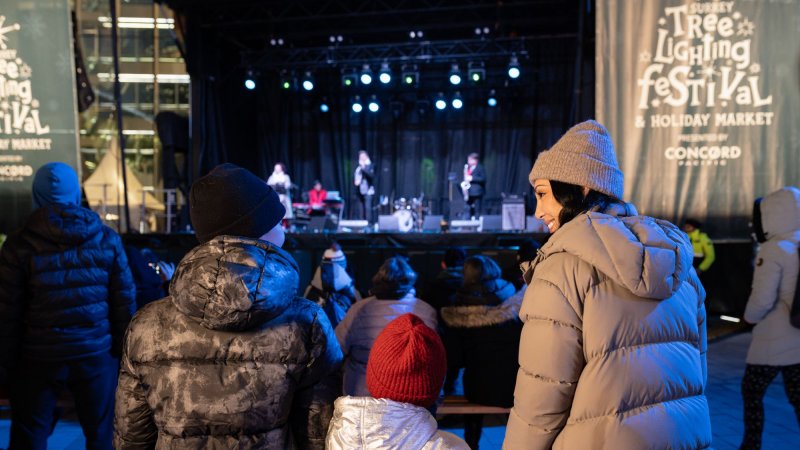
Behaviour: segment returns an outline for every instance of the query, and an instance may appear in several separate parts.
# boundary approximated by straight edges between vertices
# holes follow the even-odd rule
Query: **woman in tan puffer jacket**
[[[508,423],[504,449],[593,449],[708,448],[712,441],[708,406],[704,393],[706,381],[706,347],[704,291],[692,266],[693,250],[686,234],[667,221],[637,215],[634,207],[622,202],[623,180],[607,130],[597,122],[589,121],[574,126],[549,150],[540,154],[530,175],[537,199],[536,216],[545,222],[552,235],[525,271],[529,284],[520,313],[523,325],[514,405]]]

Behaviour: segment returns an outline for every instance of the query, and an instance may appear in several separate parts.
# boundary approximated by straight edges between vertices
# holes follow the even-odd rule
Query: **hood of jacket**
[[[495,306],[500,304],[516,292],[514,285],[508,281],[498,278],[499,279],[488,280],[479,285],[463,286],[458,289],[456,296],[455,303],[460,306],[467,306],[484,305]]]
[[[800,189],[793,187],[785,187],[764,197],[760,202],[761,218],[761,227],[767,239],[793,232],[800,229]]]
[[[352,279],[344,267],[339,264],[329,261],[323,261],[317,269],[312,280],[311,285],[316,288],[322,291],[328,291],[337,292],[342,289],[349,287],[352,283]]]
[[[437,433],[437,422],[426,408],[406,403],[401,403],[386,399],[377,399],[369,397],[355,397],[345,396],[337,399],[334,404],[334,415],[329,428],[327,448],[333,447],[347,449],[422,449]]]
[[[476,305],[443,307],[441,310],[441,316],[444,322],[448,327],[457,328],[475,328],[493,326],[512,320],[518,320],[520,307],[521,307],[523,296],[514,294],[510,296],[500,304],[492,306],[486,305]],[[513,284],[507,283],[511,287],[513,292]]]
[[[290,255],[281,249],[267,242],[249,238],[230,236],[219,236],[196,247],[185,256],[177,267],[169,289],[173,304],[180,311],[209,329],[220,330],[245,330],[270,320],[284,312],[295,296],[299,280],[297,265]]]
[[[687,234],[668,221],[637,215],[632,205],[613,204],[604,212],[589,212],[578,216],[556,231],[541,249],[530,270],[534,270],[539,263],[550,255],[563,252],[573,255],[586,262],[639,297],[661,300],[670,297],[688,277],[692,266],[693,250]]]
[[[91,210],[75,205],[52,204],[37,209],[29,216],[26,226],[27,230],[47,242],[71,246],[85,242],[102,231],[103,224],[98,215]]]

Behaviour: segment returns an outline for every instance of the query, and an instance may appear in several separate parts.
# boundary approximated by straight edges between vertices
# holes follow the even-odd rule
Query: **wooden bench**
[[[510,414],[510,408],[483,405],[469,402],[464,396],[446,396],[442,404],[440,404],[436,410],[437,415],[466,414]]]

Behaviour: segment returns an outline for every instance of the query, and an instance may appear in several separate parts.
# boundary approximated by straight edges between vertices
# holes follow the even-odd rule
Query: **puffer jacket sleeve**
[[[27,277],[26,270],[26,258],[20,248],[19,239],[11,236],[0,251],[0,386],[8,383],[9,372],[14,366],[18,350],[24,313],[24,298],[26,290]]]
[[[135,368],[130,359],[131,333],[126,335],[126,340],[121,360],[120,373],[116,392],[113,443],[116,450],[154,448],[157,441],[157,428],[155,424],[152,411],[146,401],[146,393],[144,387],[140,382]]]
[[[585,293],[572,277],[563,277],[564,273],[572,271],[560,255],[553,255],[547,263],[555,264],[542,272],[554,274],[553,279],[537,276],[526,291],[520,313],[520,317],[524,323],[520,341],[519,368],[515,389],[514,404],[509,417],[503,449],[549,449],[565,425],[569,415],[578,380],[585,365],[583,350],[582,315],[581,300]],[[589,274],[579,278],[590,279]],[[576,278],[581,274],[572,273]]]
[[[314,316],[309,336],[310,361],[301,379],[293,401],[290,421],[293,435],[298,447],[302,449],[324,449],[328,426],[333,415],[333,403],[340,393],[342,383],[340,371],[343,356],[335,335],[328,319],[320,307],[313,305],[315,309]]]
[[[111,324],[112,340],[112,354],[119,355],[125,333],[129,323],[136,309],[136,293],[135,284],[120,237],[110,229],[105,228],[106,238],[114,252],[114,256],[109,279],[109,320]]]
[[[781,268],[777,261],[776,254],[779,250],[777,246],[773,247],[771,242],[767,242],[761,246],[757,255],[751,291],[746,307],[744,315],[744,320],[751,324],[756,324],[765,318],[768,313],[773,309],[779,297],[779,291],[781,279]]]

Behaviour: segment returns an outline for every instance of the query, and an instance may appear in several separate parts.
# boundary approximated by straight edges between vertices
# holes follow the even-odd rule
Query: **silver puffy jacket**
[[[436,419],[424,408],[410,404],[368,397],[355,397],[345,396],[336,400],[334,413],[326,440],[326,449],[368,449],[439,450],[468,450],[469,448],[463,440],[448,432],[438,430]]]

